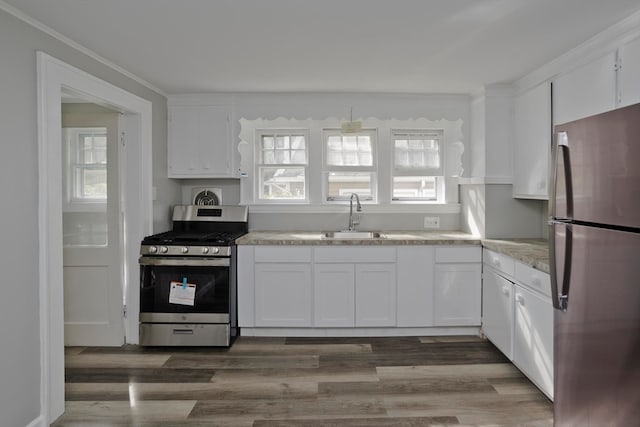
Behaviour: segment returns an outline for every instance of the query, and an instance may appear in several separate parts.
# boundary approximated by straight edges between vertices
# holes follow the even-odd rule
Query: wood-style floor
[[[66,348],[66,411],[53,426],[160,426],[250,426],[261,427],[284,426],[454,426],[462,425],[552,426],[552,403],[534,386],[489,342],[476,337],[311,338],[262,338],[240,337],[230,349],[206,348],[148,348],[133,346],[118,348]]]

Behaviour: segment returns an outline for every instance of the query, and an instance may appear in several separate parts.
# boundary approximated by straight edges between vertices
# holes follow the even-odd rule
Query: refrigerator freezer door
[[[556,135],[566,132],[566,139],[556,136],[553,149],[554,160],[557,165],[555,169],[554,185],[551,191],[556,199],[551,201],[552,217],[561,219],[566,218],[592,223],[613,225],[640,229],[640,103],[631,106],[561,125],[556,126]],[[570,166],[572,182],[565,186],[566,166]],[[568,194],[567,189],[572,189],[573,195]]]
[[[572,259],[567,311],[554,310],[555,325],[554,336],[555,359],[554,400],[555,426],[617,426],[636,425],[640,417],[640,283],[638,279],[640,264],[640,234],[576,225],[572,225]],[[564,252],[556,250],[556,257],[561,258]],[[563,227],[556,227],[556,234],[562,233]],[[555,259],[559,265],[564,265],[563,259]],[[553,236],[563,240],[565,236]]]

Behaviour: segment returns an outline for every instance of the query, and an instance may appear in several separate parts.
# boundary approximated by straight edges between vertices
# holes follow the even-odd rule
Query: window
[[[107,197],[107,139],[106,128],[65,128],[68,151],[67,186],[68,201],[74,203],[106,203]]]
[[[338,130],[324,130],[324,197],[326,201],[334,201],[347,200],[352,193],[357,193],[361,200],[376,201],[376,173],[377,169],[376,154],[376,133],[372,130],[365,130],[352,134],[343,134]]]
[[[443,175],[442,142],[442,131],[420,130],[393,130],[392,135],[393,165],[392,180],[392,201],[434,201],[443,199],[442,179]]]
[[[257,134],[256,155],[257,160],[258,200],[265,202],[281,202],[285,201],[292,202],[305,202],[308,198],[308,150],[307,146],[308,132],[297,130],[258,130]]]

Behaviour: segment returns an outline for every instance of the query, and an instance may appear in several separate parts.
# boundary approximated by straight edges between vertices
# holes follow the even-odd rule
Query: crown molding
[[[101,56],[77,42],[63,35],[39,21],[1,0],[0,1],[0,9],[31,26],[84,54],[106,66],[120,73],[142,85],[155,92],[166,97],[169,96],[164,91],[116,64]]]
[[[517,93],[521,93],[542,83],[553,79],[560,75],[571,71],[617,49],[621,46],[635,39],[640,37],[640,12],[636,12],[623,20],[613,25],[569,51],[540,67],[513,83]]]

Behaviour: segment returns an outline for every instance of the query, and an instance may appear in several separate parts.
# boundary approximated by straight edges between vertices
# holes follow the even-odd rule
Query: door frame
[[[124,236],[122,250],[124,274],[124,295],[129,305],[136,305],[140,299],[137,293],[139,277],[137,266],[137,255],[141,239],[152,232],[152,103],[42,52],[37,51],[37,94],[38,154],[39,176],[38,180],[39,256],[39,299],[40,333],[41,385],[40,393],[41,415],[47,426],[64,413],[64,316],[62,240],[62,176],[61,109],[63,89],[78,94],[94,103],[106,105],[123,113],[126,142],[121,152],[121,182],[128,185],[121,185],[121,220],[123,224]],[[128,343],[138,343],[137,320],[130,317],[125,320],[125,332]]]

